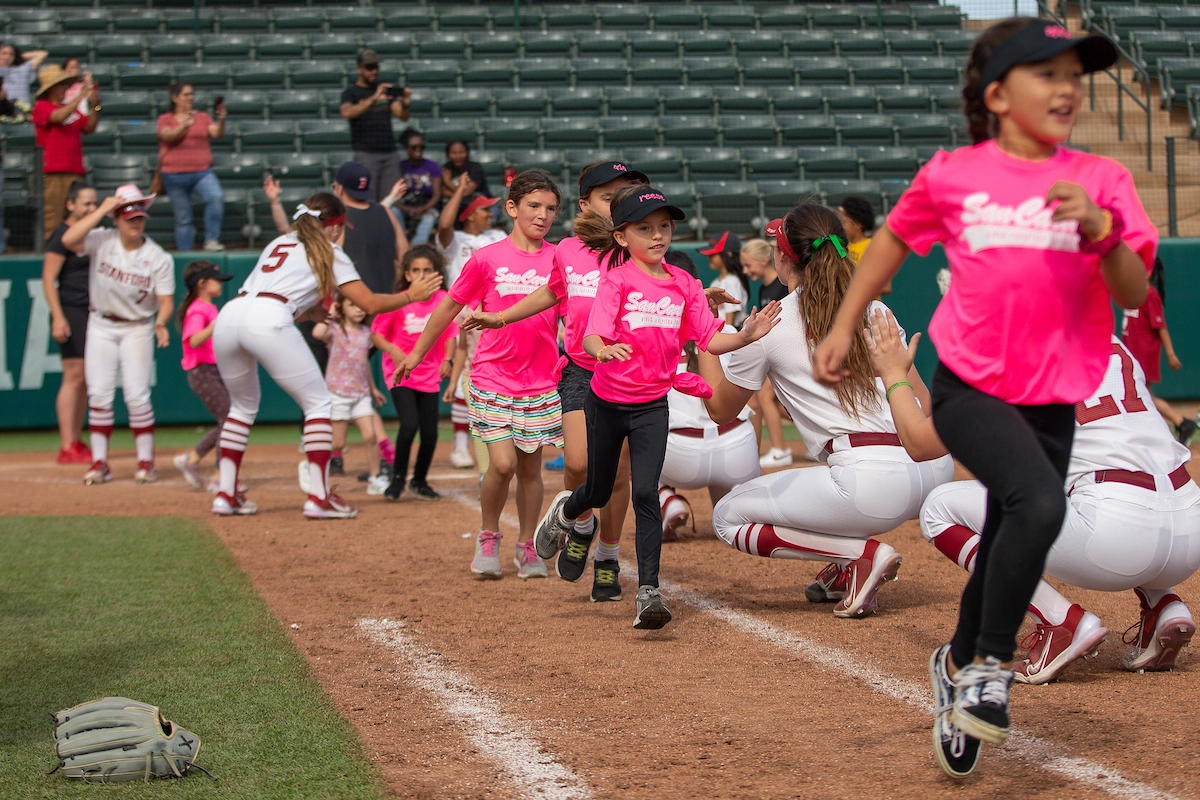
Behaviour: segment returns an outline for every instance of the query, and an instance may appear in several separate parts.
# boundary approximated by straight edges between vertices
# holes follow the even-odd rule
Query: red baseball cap
[[[480,194],[476,194],[458,216],[458,221],[461,223],[465,222],[474,212],[481,208],[487,208],[493,206],[498,202],[499,198],[490,198]]]
[[[708,248],[699,250],[700,254],[709,255],[716,255],[728,252],[733,252],[740,253],[741,249],[740,237],[726,230],[721,236],[713,240]]]
[[[767,223],[764,231],[767,236],[775,237],[783,230],[783,218],[776,218]]]

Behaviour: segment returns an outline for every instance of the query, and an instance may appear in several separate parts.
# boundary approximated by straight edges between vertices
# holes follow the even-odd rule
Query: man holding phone
[[[354,161],[366,167],[370,173],[377,200],[381,199],[400,177],[398,152],[391,122],[392,116],[404,122],[409,120],[411,89],[379,82],[379,60],[375,50],[363,49],[356,58],[357,81],[341,94],[340,115],[349,122]]]

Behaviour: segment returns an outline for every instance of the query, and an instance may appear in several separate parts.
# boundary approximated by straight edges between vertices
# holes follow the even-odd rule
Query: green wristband
[[[899,381],[891,386],[886,390],[885,399],[890,401],[890,396],[893,391],[898,388],[904,386],[911,388],[913,388],[911,383],[907,381]]]

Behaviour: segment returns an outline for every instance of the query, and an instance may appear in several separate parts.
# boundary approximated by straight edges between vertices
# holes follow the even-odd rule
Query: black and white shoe
[[[645,585],[639,587],[636,599],[636,612],[634,628],[645,630],[653,630],[662,628],[672,620],[672,614],[662,600],[660,590],[656,587]]]
[[[949,656],[950,644],[945,644],[932,653],[929,663],[929,673],[934,694],[935,718],[932,732],[935,757],[942,770],[951,778],[962,779],[971,774],[978,762],[981,742],[967,735],[951,722],[955,690],[953,679],[949,676],[946,662]]]
[[[341,455],[331,456],[328,467],[328,475],[345,475],[344,460]]]
[[[555,566],[557,575],[562,579],[571,582],[576,582],[582,577],[586,569],[587,557],[597,529],[595,513],[593,514],[591,534],[583,535],[573,528],[567,539],[566,546],[559,554]]]
[[[623,597],[619,579],[620,568],[617,560],[593,561],[594,579],[593,586],[590,598],[592,602],[620,601]]]
[[[573,529],[573,521],[566,520],[563,515],[563,507],[573,493],[568,491],[563,491],[556,495],[546,513],[539,522],[534,535],[537,553],[540,558],[547,560],[554,557],[557,553],[565,547],[567,537]]]
[[[409,487],[409,494],[418,500],[433,501],[440,500],[441,495],[426,483],[418,483],[412,480]]]
[[[983,664],[971,663],[959,669],[953,679],[956,695],[950,721],[968,735],[992,744],[1003,745],[1009,734],[1009,690],[1014,677],[1013,671],[1000,668],[1001,661],[990,655]]]

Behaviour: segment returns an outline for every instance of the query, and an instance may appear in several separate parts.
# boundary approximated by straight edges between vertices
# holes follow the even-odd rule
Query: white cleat
[[[111,481],[113,478],[111,471],[105,461],[96,461],[86,473],[83,478],[84,485],[92,485]]]
[[[303,511],[305,517],[312,519],[354,519],[357,515],[357,510],[351,507],[341,498],[331,490],[323,500],[311,495],[306,500]]]
[[[153,483],[157,481],[157,475],[154,463],[150,461],[140,461],[134,475],[135,484],[142,484]]]
[[[222,516],[245,515],[254,515],[258,509],[257,505],[239,493],[236,497],[231,499],[225,493],[218,493],[212,503],[212,513]]]

